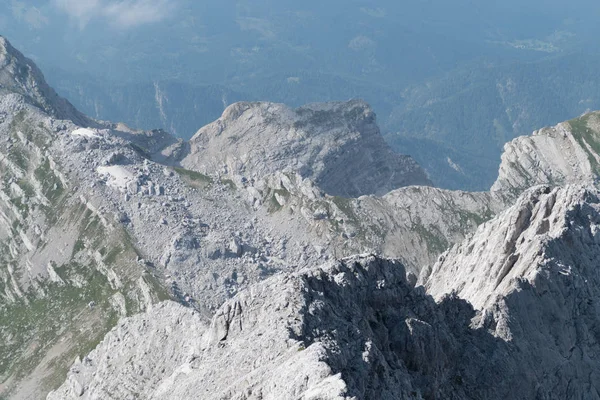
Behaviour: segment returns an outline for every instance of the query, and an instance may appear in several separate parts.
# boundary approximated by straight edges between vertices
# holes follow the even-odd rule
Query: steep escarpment
[[[311,178],[325,193],[347,197],[355,197],[368,194],[382,195],[396,188],[411,185],[431,185],[425,173],[410,157],[397,154],[388,147],[380,133],[375,121],[375,114],[366,103],[358,101],[309,105],[293,110],[281,104],[263,103],[237,103],[227,108],[220,119],[200,130],[190,141],[191,153],[182,160],[182,166],[204,173],[217,173],[234,177],[239,176],[249,180],[256,180],[278,171],[286,170],[299,173],[303,178]]]
[[[423,281],[428,292],[438,299],[443,299],[446,293],[451,292],[474,305],[480,311],[473,324],[514,345],[535,367],[528,373],[535,375],[540,383],[536,395],[545,398],[596,398],[600,387],[600,376],[598,372],[598,302],[600,298],[600,192],[592,186],[569,186],[553,189],[547,186],[532,189],[524,193],[514,206],[491,221],[482,225],[472,237],[443,255]]]

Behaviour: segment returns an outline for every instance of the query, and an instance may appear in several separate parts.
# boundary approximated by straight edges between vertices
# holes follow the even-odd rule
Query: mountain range
[[[270,101],[296,108],[312,102],[364,99],[374,108],[386,142],[397,152],[410,155],[422,166],[435,186],[455,190],[486,191],[494,184],[504,143],[539,128],[574,118],[600,107],[597,65],[600,53],[597,41],[600,7],[594,0],[542,0],[486,2],[430,0],[425,2],[399,2],[391,0],[331,0],[325,4],[313,0],[297,3],[262,0],[225,0],[215,4],[191,0],[153,1],[80,0],[11,0],[0,3],[0,31],[12,38],[15,44],[44,70],[48,83],[86,115],[101,120],[118,121],[146,130],[161,128],[187,141],[199,128],[217,119],[229,105],[238,102]],[[145,18],[134,18],[140,8]]]
[[[240,399],[442,399],[516,398],[574,399],[599,397],[598,331],[600,193],[596,185],[600,153],[600,116],[594,112],[506,143],[496,181],[487,192],[469,192],[436,188],[413,157],[396,154],[383,139],[373,110],[363,100],[310,104],[295,108],[269,102],[240,102],[227,106],[221,116],[186,141],[160,129],[146,131],[86,116],[51,89],[34,63],[2,39],[0,43],[0,338],[0,398],[19,399],[173,398]]]

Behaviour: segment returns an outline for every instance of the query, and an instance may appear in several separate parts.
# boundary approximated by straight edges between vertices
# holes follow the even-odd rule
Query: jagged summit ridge
[[[49,396],[48,400],[90,399],[109,394],[121,398],[131,395],[151,399],[186,399],[198,396],[208,399],[273,399],[352,400],[365,398],[398,399],[421,398],[452,393],[458,381],[449,371],[460,346],[453,340],[454,328],[443,320],[446,312],[453,315],[456,325],[464,324],[472,312],[466,304],[452,305],[453,299],[440,308],[422,292],[415,291],[405,278],[404,268],[398,262],[383,260],[370,254],[328,263],[318,268],[310,268],[294,274],[283,274],[260,283],[225,303],[205,327],[198,321],[195,330],[184,329],[198,319],[174,304],[161,305],[150,314],[123,321],[94,352],[73,367],[65,384]],[[181,344],[174,353],[162,358],[141,350],[156,346],[159,341],[169,350],[175,342]],[[180,321],[172,334],[160,335],[166,326],[172,326],[175,320]],[[146,379],[144,369],[154,370],[162,366],[163,372]]]
[[[566,274],[575,273],[575,269],[596,265],[597,261],[588,266],[596,253],[600,254],[599,213],[599,192],[592,186],[577,185],[562,187],[539,186],[525,192],[514,205],[494,219],[480,226],[473,236],[445,253],[433,267],[425,282],[429,292],[439,298],[453,291],[479,309],[487,308],[499,296],[503,296],[518,287],[520,280],[535,281],[537,276],[544,273],[557,263],[551,257],[568,262],[563,267]]]
[[[235,104],[227,108],[221,118],[201,129],[190,141],[190,153],[181,162],[183,166],[205,173],[215,173],[257,180],[275,172],[287,170],[299,173],[303,178],[311,178],[327,194],[354,197],[367,194],[382,195],[396,188],[411,185],[431,185],[425,173],[412,158],[394,153],[384,141],[376,124],[375,114],[364,101],[354,100],[347,102],[312,104],[293,110],[282,104],[245,102]]]

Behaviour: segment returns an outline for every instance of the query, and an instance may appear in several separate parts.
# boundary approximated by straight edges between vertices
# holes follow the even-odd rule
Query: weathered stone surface
[[[142,388],[140,377],[130,372],[122,374],[120,364],[105,361],[69,375],[71,379],[48,399],[72,399],[71,383],[75,376],[83,377],[83,386],[93,393],[115,387],[116,398],[136,397],[174,399],[200,397],[210,399],[269,399],[292,398],[337,399],[418,399],[422,398],[489,399],[521,398],[566,399],[595,398],[600,382],[597,333],[598,314],[594,305],[600,296],[599,251],[600,198],[597,189],[572,187],[561,189],[538,188],[525,193],[517,205],[481,227],[474,238],[450,250],[427,277],[426,286],[437,302],[420,287],[414,288],[401,264],[365,254],[294,273],[276,276],[244,290],[217,310],[209,327],[186,339],[172,334],[166,341],[193,341],[197,345],[193,358],[177,365],[158,362],[176,373]],[[114,341],[110,334],[91,357],[104,361],[103,354],[122,353],[129,345]],[[522,254],[523,264],[517,260],[507,274],[505,266],[516,252]],[[138,363],[154,368],[156,361],[145,356]],[[143,342],[154,334],[150,331],[130,339]],[[139,323],[132,319],[121,324],[133,326],[127,331],[137,331]],[[481,262],[467,256],[478,251]]]

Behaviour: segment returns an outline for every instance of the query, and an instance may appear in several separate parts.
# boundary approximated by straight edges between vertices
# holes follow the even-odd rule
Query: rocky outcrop
[[[472,237],[444,254],[423,281],[428,292],[441,301],[449,292],[471,303],[479,312],[472,324],[513,345],[532,368],[521,373],[536,379],[539,383],[534,396],[517,398],[537,398],[566,399],[599,398],[600,380],[597,355],[600,350],[597,306],[600,296],[600,192],[595,187],[569,186],[554,189],[543,185],[525,192],[515,205],[491,221],[482,225]]]
[[[311,179],[327,194],[349,197],[371,194],[382,195],[396,188],[411,185],[431,185],[425,173],[410,157],[394,153],[384,141],[375,122],[375,114],[366,103],[358,100],[344,103],[330,103],[309,105],[293,110],[281,104],[263,103],[237,103],[227,108],[220,119],[200,130],[190,141],[191,151],[180,163],[187,168],[207,174],[223,174],[231,177],[242,176],[248,180],[257,180],[275,172],[286,170]]]
[[[504,150],[498,178],[491,190],[517,196],[525,190],[539,184],[559,185],[594,180],[599,172],[600,158],[600,113],[589,113],[579,118],[534,132],[533,135],[520,137],[506,144]]]

